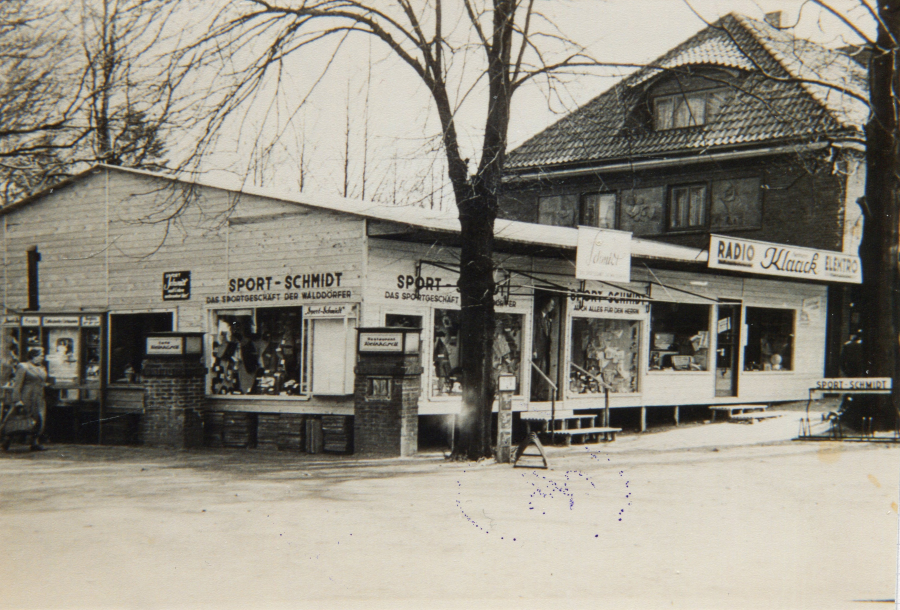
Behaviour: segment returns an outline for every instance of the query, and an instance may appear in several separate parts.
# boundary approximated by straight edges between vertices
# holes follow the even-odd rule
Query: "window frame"
[[[709,96],[712,90],[701,90],[699,91],[683,91],[671,94],[658,95],[653,98],[652,117],[654,131],[667,131],[675,129],[686,129],[700,127],[708,124],[709,112]],[[699,121],[683,125],[676,124],[679,97],[690,108],[690,100],[695,99],[702,99],[703,109],[703,114]],[[665,103],[670,103],[671,107],[667,114],[668,126],[663,126],[660,120],[660,106]],[[694,117],[693,112],[689,112],[687,117]]]
[[[594,227],[595,228],[618,229],[619,223],[619,202],[618,191],[592,191],[580,194],[577,225]],[[591,197],[598,197],[598,202],[602,202],[604,196],[612,197],[612,226],[606,227],[600,227],[599,222],[601,216],[599,207],[598,206],[596,222],[592,224],[586,222],[587,199]]]
[[[705,231],[709,229],[710,217],[710,188],[708,182],[694,182],[682,184],[667,185],[665,232],[682,232]],[[687,215],[689,224],[683,225],[675,225],[674,221],[679,210],[676,207],[675,192],[686,189],[688,193],[688,206]],[[701,215],[701,224],[690,224],[692,198],[692,190],[702,188]]]
[[[651,375],[677,373],[709,374],[715,368],[710,360],[715,354],[716,346],[712,343],[714,339],[712,332],[714,311],[712,305],[706,303],[667,301],[653,301],[650,305],[651,310],[648,320],[648,347],[647,370]],[[674,318],[674,312],[670,310],[663,312],[658,310],[654,316],[654,308],[674,308],[673,306],[688,308],[704,308],[706,317],[705,328],[698,328],[688,333],[680,333],[672,328],[661,329],[653,324],[666,316]],[[661,366],[667,361],[671,363],[671,357],[681,355],[694,355],[690,354],[682,354],[681,350],[693,345],[691,340],[695,337],[701,337],[701,341],[696,345],[695,353],[701,349],[706,350],[703,355],[706,359],[703,368],[697,368],[693,363],[693,358],[688,366],[684,368],[668,367]],[[673,334],[673,343],[664,348],[657,345],[656,335]],[[693,315],[698,321],[703,316]]]
[[[789,374],[796,372],[797,337],[798,321],[798,310],[790,307],[770,307],[758,305],[745,305],[743,313],[742,333],[743,333],[740,368],[742,374],[766,373]],[[747,318],[750,309],[772,312],[786,312],[790,314],[791,322],[789,337],[790,341],[788,348],[790,352],[790,358],[782,361],[782,368],[777,370],[773,369],[766,369],[761,354],[759,361],[754,363],[764,368],[748,368],[748,349],[751,343],[751,335],[757,335]]]
[[[334,305],[344,305],[348,308],[343,316],[309,317],[305,309],[311,304],[284,305],[271,307],[228,307],[207,309],[210,330],[207,341],[207,360],[209,371],[207,375],[206,390],[207,398],[218,400],[259,400],[306,401],[316,396],[347,396],[353,393],[352,387],[354,377],[351,362],[355,355],[353,348],[355,335],[351,330],[358,327],[359,317],[358,307],[356,303],[347,302]],[[297,310],[300,314],[299,326],[298,330],[301,334],[296,355],[297,365],[297,383],[298,393],[289,395],[260,393],[222,394],[213,392],[214,371],[213,366],[215,359],[213,343],[217,340],[220,316],[231,316],[240,315],[233,312],[250,312],[253,326],[257,326],[257,317],[262,310],[268,312],[275,310]],[[342,320],[346,335],[346,341],[343,347],[348,362],[345,370],[344,389],[343,393],[316,393],[314,386],[315,367],[314,356],[315,327],[316,320]]]

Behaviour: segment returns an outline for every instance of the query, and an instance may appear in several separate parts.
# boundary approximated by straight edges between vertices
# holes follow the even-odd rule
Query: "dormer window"
[[[659,97],[654,100],[654,126],[657,131],[701,125],[706,124],[707,104],[707,92],[691,92]]]

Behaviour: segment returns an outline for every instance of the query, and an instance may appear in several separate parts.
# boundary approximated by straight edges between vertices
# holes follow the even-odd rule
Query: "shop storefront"
[[[204,333],[206,440],[210,445],[351,450],[357,327],[421,328],[419,416],[454,415],[461,405],[458,222],[419,210],[388,208],[344,200],[293,199],[262,193],[242,193],[236,206],[233,192],[197,184],[202,208],[181,218],[183,237],[160,244],[153,228],[104,250],[119,235],[130,235],[171,179],[105,167],[62,188],[4,212],[4,243],[8,264],[3,284],[8,313],[25,310],[31,298],[29,247],[40,249],[40,312],[7,316],[2,335],[3,365],[8,373],[30,344],[43,346],[63,401],[102,400],[105,411],[140,416],[143,397],[141,370],[146,335],[170,330]],[[828,282],[854,280],[790,275],[764,277],[742,268],[717,268],[727,251],[710,263],[706,251],[616,235],[611,244],[628,243],[627,270],[615,280],[576,278],[577,230],[497,220],[494,373],[514,378],[513,410],[598,410],[608,402],[612,409],[802,400],[812,380],[823,376]],[[37,211],[66,208],[74,196],[98,209],[84,218],[104,218],[107,197],[132,193],[116,202],[117,216],[86,228],[83,240],[40,242],[52,215]],[[229,213],[227,222],[211,227],[205,224],[218,206]],[[627,258],[612,252],[595,259],[620,264]],[[109,256],[86,256],[88,246]],[[74,269],[85,286],[73,288]],[[50,314],[81,310],[92,314]]]

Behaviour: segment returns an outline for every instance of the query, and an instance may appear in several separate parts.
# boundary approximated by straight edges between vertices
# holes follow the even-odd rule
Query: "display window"
[[[354,308],[347,305],[322,306],[220,310],[214,312],[214,336],[212,342],[209,391],[216,395],[235,395],[297,397],[315,395],[352,395],[353,371],[352,361],[353,349]]]
[[[710,328],[710,307],[706,305],[662,302],[651,303],[649,370],[682,371],[709,371]]]
[[[268,308],[237,310],[224,310],[215,312],[215,336],[212,343],[210,375],[211,379],[210,390],[213,395],[250,395],[297,396],[309,393],[308,372],[309,368],[305,358],[307,350],[304,341],[302,307],[286,308]]]
[[[446,310],[436,309],[434,313],[432,390],[431,397],[462,396],[462,372],[460,366],[460,312],[456,310]],[[521,394],[522,331],[524,315],[498,312],[495,315],[495,326],[492,359],[494,380],[501,374],[515,375],[516,380],[515,394]]]
[[[34,348],[43,349],[49,381],[54,387],[69,388],[81,386],[89,388],[99,387],[101,368],[101,315],[73,316],[28,316],[8,318],[0,331],[0,384],[6,385],[11,382],[17,365],[27,358],[28,351]],[[77,398],[77,390],[73,390],[73,397]]]
[[[613,393],[636,393],[638,389],[638,380],[641,327],[639,320],[572,317],[570,347],[569,395],[604,394],[604,384],[609,385],[609,391]]]
[[[744,371],[792,371],[794,340],[794,326],[795,314],[794,310],[747,307],[745,311],[745,320],[747,335],[747,340],[744,352]]]

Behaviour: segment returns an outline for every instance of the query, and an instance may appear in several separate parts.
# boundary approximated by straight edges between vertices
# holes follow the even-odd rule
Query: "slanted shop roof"
[[[184,178],[142,170],[116,166],[98,165],[47,190],[0,209],[0,216],[8,214],[33,203],[56,190],[84,179],[100,171],[119,172],[177,183],[193,185],[253,196],[386,222],[428,232],[460,234],[460,221],[452,212],[431,210],[415,206],[389,205],[355,199],[267,187],[244,186],[238,187],[229,186],[205,179]],[[516,221],[497,219],[495,223],[495,237],[498,241],[521,245],[575,251],[578,229],[533,224]],[[706,263],[708,256],[707,251],[637,238],[632,239],[632,255],[636,257],[694,263]]]
[[[575,166],[602,167],[603,163],[683,154],[696,155],[762,144],[824,140],[861,140],[863,127],[868,115],[866,70],[848,55],[794,37],[788,32],[759,21],[732,13],[711,25],[511,151],[505,165],[507,172]],[[640,121],[639,112],[647,112],[647,88],[663,78],[688,76],[710,68],[730,69],[737,75],[730,89],[734,94],[705,125],[659,131],[650,129],[646,117]]]

